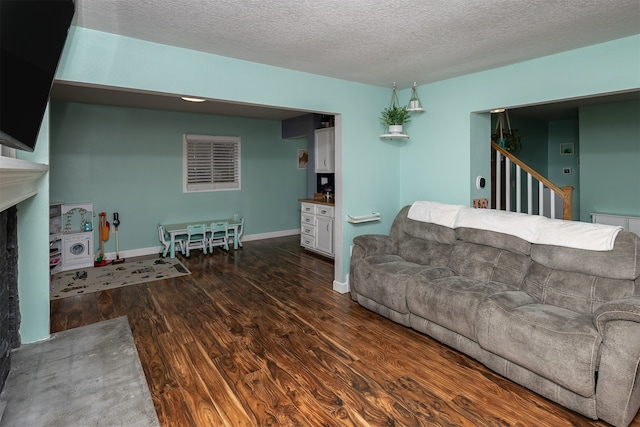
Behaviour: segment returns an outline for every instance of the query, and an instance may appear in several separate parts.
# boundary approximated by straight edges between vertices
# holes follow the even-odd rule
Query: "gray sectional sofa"
[[[419,219],[410,219],[412,206],[404,207],[395,218],[389,235],[362,235],[354,238],[349,279],[351,297],[361,305],[391,320],[426,334],[474,358],[497,373],[589,418],[603,420],[615,426],[628,426],[640,407],[640,238],[633,233],[587,224],[463,207],[429,202]],[[575,244],[572,236],[563,234],[573,226],[587,227]],[[590,243],[598,239],[611,242],[608,249],[590,248]],[[440,217],[428,210],[434,206],[440,210]],[[585,240],[588,249],[580,249]]]

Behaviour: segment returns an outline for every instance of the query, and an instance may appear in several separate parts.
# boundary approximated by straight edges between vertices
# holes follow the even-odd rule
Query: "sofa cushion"
[[[426,319],[475,341],[476,337],[476,321],[478,307],[487,296],[497,292],[516,289],[511,286],[503,283],[493,282],[481,282],[477,280],[452,274],[450,277],[434,278],[434,272],[429,272],[431,276],[428,280],[424,280],[409,282],[407,289],[407,304],[411,313]]]
[[[591,397],[595,392],[595,377],[599,348],[602,339],[593,323],[592,316],[579,313],[559,307],[541,303],[523,291],[511,291],[491,295],[481,305],[478,312],[477,340],[481,347],[552,381],[584,397]]]
[[[507,284],[511,286],[519,287],[524,279],[526,272],[530,264],[530,259],[528,256],[506,250],[484,245],[458,241],[455,245],[453,249],[449,266],[463,276],[483,282],[495,281]]]
[[[598,307],[606,302],[634,295],[638,293],[637,287],[640,282],[635,282],[630,280],[614,279],[574,272],[553,269],[533,262],[526,276],[522,289],[544,304],[555,305],[570,310],[585,314],[593,314]]]
[[[407,237],[399,242],[397,246],[398,254],[405,260],[409,262],[436,267],[447,267],[453,248],[453,244],[447,244],[434,241],[411,237]]]
[[[501,249],[505,249],[511,252],[515,252],[525,255],[530,255],[532,245],[525,240],[515,236],[503,233],[471,228],[462,227],[456,229],[456,235],[458,239],[471,243],[486,245]]]
[[[367,257],[359,261],[354,269],[354,278],[353,282],[356,292],[368,298],[401,314],[409,314],[406,299],[406,292],[407,284],[415,276],[419,276],[425,270],[431,270],[433,267],[407,262],[398,255],[375,255]]]
[[[634,233],[621,231],[616,237],[613,250],[609,251],[597,251],[576,249],[564,247],[547,245],[533,245],[531,251],[531,258],[536,262],[550,268],[616,279],[635,280],[640,276],[640,237]]]

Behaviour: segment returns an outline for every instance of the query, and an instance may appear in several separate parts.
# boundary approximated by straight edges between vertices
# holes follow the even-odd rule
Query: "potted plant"
[[[524,137],[519,134],[517,129],[511,129],[505,130],[501,129],[498,131],[497,129],[492,135],[492,140],[507,151],[515,155],[519,153],[522,147],[522,142]]]
[[[492,141],[496,143],[510,153],[517,155],[521,149],[524,137],[519,134],[517,129],[512,129],[511,126],[508,113],[506,109],[498,110],[498,115],[496,125],[494,131],[491,136]],[[506,120],[506,127],[505,124],[505,118]]]
[[[389,134],[401,134],[403,131],[403,126],[410,121],[410,114],[406,107],[400,107],[393,105],[389,107],[384,109],[380,118],[381,122],[388,127]]]
[[[413,110],[417,110],[421,108],[419,100],[415,91],[415,89],[409,101],[409,109]]]

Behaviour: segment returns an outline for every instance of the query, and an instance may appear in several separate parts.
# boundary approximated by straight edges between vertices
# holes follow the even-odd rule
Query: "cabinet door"
[[[329,217],[316,216],[316,249],[319,251],[324,252],[328,254],[333,255],[333,219]]]
[[[325,129],[319,129],[315,131],[315,169],[316,173],[335,173],[335,135],[334,128],[327,128]]]

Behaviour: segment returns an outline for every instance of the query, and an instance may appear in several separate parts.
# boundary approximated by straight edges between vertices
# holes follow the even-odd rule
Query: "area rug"
[[[132,261],[119,264],[73,270],[54,274],[51,280],[50,293],[50,300],[58,299],[83,294],[159,280],[167,279],[192,274],[178,259],[155,259]]]

